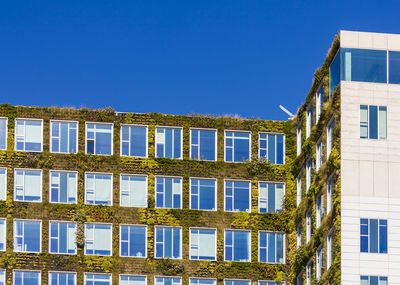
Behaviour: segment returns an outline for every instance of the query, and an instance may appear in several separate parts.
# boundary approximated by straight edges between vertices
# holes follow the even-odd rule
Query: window
[[[299,206],[301,202],[302,198],[302,182],[303,170],[302,170],[299,175],[298,175],[296,180],[297,192],[297,206]]]
[[[98,204],[110,206],[112,205],[112,174],[102,173],[85,173],[85,203],[91,205],[100,205]]]
[[[400,84],[400,52],[396,51],[389,51],[389,83],[394,84]]]
[[[78,137],[78,133],[77,128],[78,124],[77,122],[55,121],[51,121],[51,129],[50,131],[51,135],[50,139],[51,143],[50,144],[51,152],[56,153],[77,153]]]
[[[86,123],[86,154],[105,155],[113,155],[113,124],[90,123]]]
[[[306,190],[308,191],[311,185],[312,178],[312,174],[313,164],[312,156],[307,160],[306,165]]]
[[[330,81],[329,84],[329,99],[331,99],[333,95],[336,88],[340,83],[341,56],[340,49],[336,54],[329,68]]]
[[[336,182],[335,173],[331,174],[327,182],[327,213],[330,213],[331,209],[332,211],[333,199],[333,192]]]
[[[42,142],[43,130],[43,120],[23,119],[16,119],[15,122],[16,126],[15,133],[15,150],[22,151],[41,152],[43,146]]]
[[[14,270],[13,275],[14,285],[39,285],[41,284],[41,280],[40,271],[20,270]]]
[[[165,258],[180,259],[181,257],[181,227],[167,227],[155,226],[155,258]]]
[[[322,246],[321,245],[319,249],[317,249],[316,256],[316,278],[318,281],[321,277],[323,273],[324,269],[324,251]]]
[[[316,170],[318,171],[322,166],[325,160],[324,154],[324,150],[325,146],[321,136],[321,138],[318,141],[316,147]]]
[[[360,252],[381,253],[387,253],[388,245],[387,246],[388,241],[387,236],[388,238],[387,231],[388,233],[387,224],[387,220],[369,219],[360,219]]]
[[[121,156],[137,157],[146,158],[147,156],[147,133],[148,131],[147,126],[127,125],[121,125]]]
[[[0,200],[6,200],[7,188],[7,169],[5,168],[0,168]]]
[[[387,277],[371,276],[360,276],[360,284],[363,285],[387,285],[388,283],[388,279]]]
[[[119,280],[119,285],[145,285],[147,284],[147,280],[146,276],[142,276],[126,275],[120,275]]]
[[[281,211],[283,207],[284,195],[284,183],[265,183],[261,182],[257,185],[259,185],[259,213],[273,213]]]
[[[316,227],[319,228],[320,226],[322,221],[325,214],[324,197],[324,195],[323,194],[319,194],[316,198]]]
[[[217,198],[216,197],[216,180],[212,179],[196,179],[192,178],[190,181],[190,208],[198,210],[206,210],[215,211],[217,207],[216,202]]]
[[[329,269],[332,264],[333,260],[333,239],[334,231],[332,228],[328,234],[327,239],[327,269]]]
[[[313,107],[314,106],[310,105],[307,110],[306,115],[306,138],[310,138],[309,137],[311,133],[312,126],[314,125],[313,111]]]
[[[120,206],[127,207],[138,207],[147,208],[147,176],[121,174],[120,179]]]
[[[41,202],[42,198],[41,196],[42,182],[42,172],[43,171],[39,170],[15,169],[14,186],[14,197],[15,201],[30,202]]]
[[[88,223],[85,226],[85,255],[91,255],[112,256],[112,224]]]
[[[311,239],[312,235],[312,213],[311,209],[309,209],[306,214],[306,240],[307,244]]]
[[[147,284],[147,280],[146,276],[125,275],[120,275],[119,278],[119,285],[145,285]]]
[[[250,133],[246,132],[230,131],[225,131],[225,162],[242,162],[250,160]]]
[[[147,257],[147,226],[129,225],[120,225],[120,256],[127,257],[143,257],[143,258]]]
[[[281,285],[285,284],[283,282],[267,281],[260,281],[259,280],[258,285]]]
[[[216,242],[217,244],[216,235],[216,229],[201,229],[191,228],[190,231],[190,254],[189,252],[190,259],[199,260],[212,260],[212,261],[216,260]]]
[[[179,277],[155,277],[155,285],[181,285],[181,278]]]
[[[84,285],[111,285],[112,280],[111,276],[112,278],[111,274],[99,274],[89,273],[85,273],[84,278]]]
[[[387,139],[387,106],[360,105],[360,138],[379,139]]]
[[[6,271],[4,270],[0,270],[0,285],[4,285],[6,284],[5,277]]]
[[[297,156],[299,156],[301,152],[302,144],[302,123],[300,123],[300,124],[297,128]]]
[[[14,252],[24,252],[41,253],[41,221],[27,220],[14,220]]]
[[[190,278],[190,285],[217,285],[216,279],[197,278]]]
[[[225,280],[224,281],[224,285],[251,285],[251,284],[250,280],[231,279],[227,279]]]
[[[58,272],[50,272],[49,275],[49,285],[75,285],[76,283],[76,273]]]
[[[324,99],[324,86],[322,82],[321,81],[320,85],[317,90],[316,97],[316,122],[317,124],[320,118],[323,107]]]
[[[50,249],[50,253],[63,254],[76,254],[77,247],[76,246],[76,223],[70,222],[50,222],[50,241],[49,245]]]
[[[77,204],[77,183],[78,185],[77,176],[77,172],[59,171],[50,171],[50,203],[58,203]]]
[[[327,127],[327,158],[329,158],[331,152],[333,147],[334,140],[335,140],[334,136],[335,120],[334,115],[330,120]]]
[[[306,285],[311,285],[312,275],[312,263],[310,260],[306,266]]]
[[[303,285],[303,279],[304,271],[302,272],[297,276],[296,280],[296,284],[299,285]]]
[[[285,263],[284,258],[284,234],[280,233],[267,232],[259,231],[259,261],[267,263],[281,263],[281,264]]]
[[[301,225],[298,225],[296,229],[297,244],[297,248],[299,248],[302,244],[302,238],[301,233],[302,235],[302,229]]]
[[[178,128],[156,127],[156,157],[160,157],[180,159],[182,158],[182,129]]]
[[[362,49],[346,48],[342,48],[341,53],[342,51],[342,80],[349,81],[370,82],[383,83],[387,83],[387,50],[372,50]]]
[[[178,208],[178,209],[182,208],[182,178],[174,177],[156,177],[156,208]]]
[[[217,150],[216,152],[217,147],[216,130],[192,129],[191,130],[191,136],[190,155],[191,159],[194,159],[210,161],[217,161]]]
[[[6,247],[6,219],[0,219],[0,251],[5,251]],[[1,281],[0,284],[1,285]]]
[[[6,150],[7,148],[7,130],[8,132],[7,126],[8,122],[7,118],[0,118],[0,150]]]
[[[273,164],[284,164],[284,135],[280,134],[275,134],[259,133],[259,158],[265,158]]]
[[[251,262],[251,254],[250,250],[251,246],[251,238],[250,231],[236,230],[225,230],[225,235],[224,239],[225,245],[224,249],[225,255],[225,261],[232,261]]]
[[[225,211],[234,212],[250,212],[250,197],[251,193],[250,186],[250,182],[242,181],[235,181],[225,180]]]

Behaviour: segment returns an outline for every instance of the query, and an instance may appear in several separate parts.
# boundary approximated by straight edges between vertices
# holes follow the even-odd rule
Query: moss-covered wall
[[[0,217],[7,217],[7,248],[5,253],[0,253],[0,268],[6,268],[8,285],[12,280],[12,269],[34,269],[42,271],[42,283],[47,285],[48,271],[52,270],[73,271],[78,273],[78,284],[83,284],[83,272],[109,272],[113,274],[113,284],[118,284],[118,275],[122,273],[147,275],[149,284],[153,284],[153,275],[175,275],[183,277],[183,284],[188,284],[188,278],[197,276],[217,278],[220,284],[224,278],[234,278],[251,279],[254,283],[258,280],[289,280],[290,271],[289,258],[293,256],[292,242],[287,243],[287,265],[262,264],[258,262],[258,230],[284,231],[288,234],[293,231],[293,215],[295,208],[292,197],[295,193],[293,171],[289,171],[295,155],[295,138],[291,122],[286,122],[242,119],[223,117],[218,118],[203,116],[178,116],[155,114],[117,114],[111,109],[94,110],[62,108],[18,107],[7,105],[0,105],[0,116],[8,117],[8,147],[6,151],[0,151],[0,167],[7,167],[8,173],[7,200],[0,203]],[[109,257],[85,256],[83,252],[82,231],[83,222],[113,222],[113,255]],[[13,202],[13,168],[43,168],[43,203]],[[48,253],[48,242],[49,220],[77,221],[78,225],[78,255],[56,255]],[[14,130],[15,118],[40,118],[44,120],[43,153],[18,152],[14,150]],[[119,257],[119,223],[148,224],[148,258],[143,259]],[[183,227],[183,260],[168,260],[154,259],[154,225],[178,225]],[[84,174],[87,171],[113,172],[113,207],[84,205]],[[13,219],[42,219],[42,254],[19,253],[13,253]],[[78,205],[55,204],[49,203],[49,173],[50,169],[78,171]],[[49,152],[49,127],[51,119],[79,121],[78,154],[55,154]],[[148,208],[128,208],[119,206],[119,173],[148,174]],[[252,263],[223,262],[223,231],[227,228],[252,229]],[[154,208],[154,175],[171,175],[183,177],[183,209],[168,210]],[[110,156],[85,155],[85,121],[100,122],[112,122],[114,126],[114,154]],[[123,122],[148,125],[149,158],[120,157],[120,126]],[[214,212],[189,210],[189,177],[211,177],[217,179],[218,202],[218,210]],[[214,128],[218,133],[218,160],[214,162],[189,160],[189,127]],[[252,213],[231,213],[223,211],[224,201],[224,186],[222,181],[227,178],[252,180]],[[189,260],[189,227],[217,227],[217,262]],[[154,134],[156,125],[169,126],[179,126],[183,128],[183,160],[159,158],[155,158]],[[224,163],[224,133],[226,129],[252,131],[252,161],[247,163]],[[285,210],[276,214],[258,214],[258,181],[279,181],[286,182]],[[258,160],[258,131],[285,133],[286,157],[286,164],[277,166]]]

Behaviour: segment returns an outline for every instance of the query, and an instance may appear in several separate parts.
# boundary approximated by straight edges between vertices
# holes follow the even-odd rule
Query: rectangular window
[[[333,260],[333,239],[334,231],[332,228],[329,233],[327,237],[327,269],[329,269],[332,264]]]
[[[195,179],[193,177],[190,181],[190,209],[215,211],[217,206],[216,205],[216,197],[217,193],[216,188],[216,180],[212,179]]]
[[[217,161],[217,150],[216,152],[217,147],[216,130],[192,129],[191,130],[191,136],[190,155],[191,159],[203,160],[210,161]]]
[[[120,275],[119,280],[119,285],[145,285],[147,284],[147,280],[146,276],[125,275]]]
[[[301,225],[298,225],[296,231],[297,244],[297,248],[299,248],[302,244],[302,238],[301,233],[302,235],[302,230]]]
[[[306,214],[306,243],[307,243],[311,240],[312,234],[312,213],[311,209],[309,209]]]
[[[225,280],[224,281],[224,285],[251,285],[251,284],[250,280],[231,279],[227,279]]]
[[[181,285],[182,282],[180,277],[165,277],[159,276],[161,277],[155,277],[155,285]]]
[[[156,157],[161,157],[178,159],[182,159],[182,128],[160,127],[156,127]]]
[[[388,247],[388,237],[387,220],[369,219],[365,219],[361,218],[360,221],[360,252],[381,253],[387,253]]]
[[[313,106],[311,106],[307,109],[306,116],[306,139],[309,138],[310,134],[311,134],[312,126],[314,125],[313,110]]]
[[[389,83],[394,84],[400,84],[400,52],[396,51],[389,51]]]
[[[342,51],[342,80],[349,81],[368,82],[383,83],[387,83],[387,50],[374,50],[362,49],[346,48],[342,48],[341,53]]]
[[[50,253],[61,254],[76,254],[77,249],[76,244],[76,223],[72,222],[50,222],[50,240],[49,245],[50,249]]]
[[[64,272],[50,272],[49,275],[49,285],[76,285],[76,273]]]
[[[5,168],[0,168],[0,200],[6,200],[7,190],[7,169]]]
[[[318,249],[317,248],[316,257],[316,278],[318,281],[321,277],[324,271],[324,250],[322,246]]]
[[[181,249],[182,231],[180,227],[169,227],[155,226],[155,258],[162,258],[181,259]]]
[[[84,278],[84,285],[111,285],[112,283],[112,278],[111,274],[101,274],[89,273],[85,273]]]
[[[267,281],[258,281],[258,285],[284,285],[284,283],[283,282]]]
[[[85,255],[90,255],[111,256],[112,254],[112,224],[88,223],[85,226]]]
[[[15,201],[30,202],[41,202],[42,200],[42,170],[36,170],[30,169],[32,170],[22,169],[15,169],[14,186],[14,197]]]
[[[147,257],[147,226],[131,225],[120,225],[120,256],[127,257],[138,257],[143,258]]]
[[[127,207],[138,207],[147,208],[147,176],[135,175],[121,174],[120,179],[120,206]]]
[[[324,195],[323,194],[319,194],[316,198],[316,227],[319,228],[323,219],[325,215],[324,197]]]
[[[250,231],[236,230],[225,230],[224,243],[225,243],[224,248],[225,256],[224,261],[230,261],[251,262],[251,238]]]
[[[112,174],[102,173],[85,173],[85,204],[94,205],[99,205],[99,204],[108,206],[112,206]]]
[[[312,156],[307,160],[306,165],[306,191],[308,192],[309,189],[311,185],[312,177],[313,163]]]
[[[43,142],[43,120],[23,119],[15,119],[15,150],[20,151],[42,152]]]
[[[5,279],[6,271],[4,270],[0,270],[0,285],[4,285],[6,284],[5,281],[6,283]]]
[[[121,125],[121,156],[136,157],[147,158],[147,136],[148,130],[147,126],[127,125]]]
[[[232,212],[250,212],[250,206],[251,187],[250,182],[246,181],[237,181],[225,180],[225,211]]]
[[[333,203],[333,192],[336,182],[335,173],[331,174],[327,182],[327,213],[329,214],[332,209]]]
[[[302,144],[302,131],[301,124],[302,126],[301,122],[297,129],[297,156],[299,156],[301,152]]]
[[[190,254],[189,252],[190,259],[199,260],[207,260],[216,261],[216,242],[217,244],[216,235],[216,229],[201,229],[191,228],[190,231]]]
[[[331,99],[333,95],[336,88],[340,83],[341,77],[340,79],[341,65],[341,54],[340,49],[336,54],[329,68],[329,81],[330,79],[329,86],[329,100]]]
[[[192,285],[217,285],[216,279],[199,278],[191,278],[188,280],[190,280],[189,284]]]
[[[284,234],[280,233],[267,232],[259,231],[259,261],[266,263],[278,263],[282,264],[285,263],[284,258]]]
[[[5,251],[6,247],[6,219],[0,219],[0,251]],[[0,284],[1,285],[1,282]]]
[[[250,133],[246,132],[232,131],[225,131],[225,162],[242,162],[250,160],[250,151],[251,153],[250,146],[251,146],[250,141]]]
[[[259,133],[259,157],[267,160],[273,164],[284,164],[284,135],[279,134],[275,134]]]
[[[297,200],[297,206],[299,206],[301,202],[302,198],[302,182],[303,170],[302,170],[299,175],[298,175],[296,180]]]
[[[335,140],[334,136],[335,120],[334,116],[333,116],[328,124],[327,129],[327,158],[328,160],[333,147],[334,141]]]
[[[321,136],[321,138],[318,141],[316,147],[316,171],[318,171],[322,166],[325,160],[324,153],[325,146]]]
[[[387,139],[387,106],[360,105],[360,138],[379,139]]]
[[[56,203],[77,204],[77,185],[78,183],[77,172],[59,171],[50,171],[50,203]]]
[[[40,271],[22,270],[14,270],[13,275],[14,285],[40,285],[41,283],[41,275]]]
[[[360,284],[363,285],[388,285],[388,279],[387,277],[377,276],[360,276]]]
[[[318,88],[316,95],[316,122],[317,124],[320,118],[323,107],[324,99],[323,100],[324,92],[324,87],[322,82]]]
[[[113,155],[113,124],[91,123],[86,123],[86,154],[105,155]]]
[[[182,209],[182,178],[174,177],[156,177],[156,208],[167,208]]]
[[[259,182],[259,213],[273,213],[281,211],[283,209],[284,195],[284,183],[269,183]]]
[[[50,144],[51,152],[56,153],[77,153],[78,137],[78,132],[77,128],[78,124],[77,122],[55,121],[51,121],[51,129],[50,131],[51,135],[50,140]]]
[[[14,220],[14,252],[24,252],[41,253],[41,221],[27,220]]]
[[[313,267],[311,260],[306,266],[306,285],[311,285],[312,275],[312,265]]]
[[[0,150],[6,150],[7,148],[7,137],[8,127],[7,129],[8,119],[6,118],[0,118]]]

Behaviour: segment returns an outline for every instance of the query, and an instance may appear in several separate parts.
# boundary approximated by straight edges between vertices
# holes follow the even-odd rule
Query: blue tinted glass
[[[276,152],[277,158],[276,163],[279,164],[283,164],[283,152],[284,154],[283,145],[283,135],[278,135],[276,136],[277,142],[277,148]]]
[[[74,129],[70,129],[70,133],[69,140],[70,140],[69,145],[69,151],[72,153],[76,153],[77,151],[77,131],[75,127]],[[72,124],[75,125],[76,127],[76,124]]]
[[[173,129],[165,129],[165,157],[170,158],[174,157],[173,156],[172,154],[173,148]]]
[[[342,80],[349,81],[371,82],[386,83],[387,81],[387,50],[377,50],[355,49],[347,49],[342,49]]]
[[[213,131],[207,131],[204,130],[200,131],[200,159],[203,160],[215,160],[215,132]]]
[[[372,139],[377,139],[378,137],[378,115],[377,106],[369,106],[369,138]]]
[[[374,219],[370,219],[370,252],[375,253],[379,252],[378,251],[378,220]]]
[[[173,232],[173,240],[174,238],[173,247],[173,257],[175,258],[179,258],[180,256],[180,229],[174,229]]]
[[[6,150],[6,146],[7,128],[7,123],[6,125],[7,120],[5,119],[0,119],[0,149],[4,150],[5,148]]]
[[[174,157],[172,158],[180,158],[181,156],[181,130],[179,129],[175,129],[174,132]]]
[[[276,248],[275,239],[275,234],[269,233],[268,236],[268,262],[273,263],[275,262],[275,252]]]
[[[378,277],[376,276],[370,276],[370,280],[369,285],[379,285],[378,282]]]
[[[144,227],[130,227],[130,256],[143,257],[146,255],[145,249],[146,237],[146,228]]]
[[[60,179],[60,193],[59,202],[62,202],[67,203],[68,201],[68,181],[67,183],[68,177],[68,173],[62,172],[59,173]]]
[[[368,252],[368,236],[361,236],[360,239],[360,251],[363,252]]]
[[[331,64],[329,69],[330,75],[330,88],[329,86],[330,91],[329,98],[332,98],[334,92],[337,86],[339,85],[340,81],[340,50],[336,55]]]
[[[235,139],[234,154],[234,161],[236,162],[240,162],[244,161],[249,160],[249,139]],[[237,136],[237,133],[234,135]]]
[[[235,182],[234,185],[235,185],[234,192],[234,210],[237,211],[248,211],[250,210],[249,205],[249,194],[250,196],[249,183],[247,182]]]
[[[103,133],[97,132],[96,135],[96,154],[109,155],[111,154],[111,133]]]
[[[284,238],[283,234],[276,234],[277,244],[276,253],[277,251],[276,262],[284,262],[283,259]]]
[[[387,243],[388,243],[387,238],[387,221],[385,220],[380,220],[379,223],[379,252],[382,253],[387,253],[388,246]]]
[[[268,212],[270,213],[274,213],[276,209],[275,208],[275,184],[269,183],[268,186]]]
[[[394,51],[389,51],[389,83],[394,84],[400,84],[400,52]]]
[[[132,156],[141,157],[146,157],[146,152],[147,140],[146,136],[147,130],[146,132],[146,127],[132,127],[131,132],[131,154]]]
[[[164,191],[165,199],[165,203],[164,207],[167,208],[172,208],[173,197],[172,192],[172,178],[164,178],[165,180],[165,187]]]
[[[234,253],[233,260],[238,261],[245,261],[249,260],[249,234],[248,232],[236,231],[234,233],[233,231],[234,237]]]
[[[60,133],[60,152],[67,153],[68,153],[68,132],[68,123],[60,123],[61,130]]]
[[[164,244],[164,257],[169,257],[169,258],[173,257],[172,253],[173,249],[172,246],[173,246],[172,242],[173,238],[173,229],[171,228],[164,228],[164,239],[165,237]]]
[[[40,252],[40,238],[41,240],[40,233],[40,222],[26,221],[24,223],[24,238],[26,251],[31,252]]]
[[[214,210],[215,208],[215,181],[209,180],[200,180],[200,209],[205,210]]]

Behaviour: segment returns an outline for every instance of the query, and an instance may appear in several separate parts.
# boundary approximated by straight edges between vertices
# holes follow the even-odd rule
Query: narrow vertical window
[[[188,280],[190,280],[189,284],[192,285],[217,285],[216,279],[199,278],[191,278]]]
[[[7,188],[7,169],[5,168],[0,168],[0,200],[6,200]]]
[[[5,251],[6,249],[6,219],[0,219],[0,251]],[[1,282],[0,284],[1,285]]]
[[[56,203],[77,204],[77,183],[78,185],[77,176],[77,172],[59,171],[50,171],[50,203]]]
[[[4,270],[0,270],[0,285],[4,285],[6,284],[5,275],[6,275],[6,271]]]
[[[250,231],[236,230],[225,230],[224,243],[224,249],[225,261],[232,261],[249,262],[251,259],[251,254],[250,250],[251,248]]]
[[[312,267],[313,265],[311,261],[306,265],[306,285],[311,285],[312,275]]]
[[[311,185],[312,178],[312,174],[313,164],[312,156],[307,160],[306,165],[306,191],[308,191]]]
[[[318,281],[321,277],[324,271],[324,250],[322,246],[318,248],[316,254],[316,278]]]
[[[232,212],[250,212],[250,203],[251,187],[250,182],[244,181],[237,181],[225,180],[225,211]]]
[[[90,255],[111,256],[112,254],[112,224],[88,223],[85,226],[85,255]]]
[[[86,154],[105,155],[112,155],[113,153],[112,147],[113,147],[113,124],[91,123],[86,123]]]
[[[329,70],[329,101],[333,96],[334,92],[336,88],[340,83],[341,77],[340,79],[341,65],[341,54],[340,49],[336,54],[333,60],[330,65]]]
[[[76,254],[77,247],[76,246],[76,223],[70,222],[50,222],[50,244],[49,242],[50,249],[50,253],[61,254]]]
[[[122,285],[145,285],[147,284],[147,280],[146,276],[125,275],[124,275],[120,275],[119,280],[119,284]]]
[[[181,277],[165,277],[159,276],[161,277],[155,277],[155,285],[181,285],[182,283]]]
[[[174,177],[156,177],[156,208],[171,208],[178,209],[182,208],[182,178]]]
[[[101,205],[112,206],[112,174],[102,173],[85,173],[85,203],[91,205]]]
[[[121,125],[121,154],[122,156],[147,158],[147,133],[148,131],[147,126],[125,125]]]
[[[360,138],[379,139],[387,139],[387,106],[360,105]]]
[[[54,153],[77,153],[78,133],[77,129],[78,123],[76,122],[55,121],[51,121],[50,140],[50,151]]]
[[[296,180],[297,199],[297,206],[299,206],[301,202],[302,198],[302,183],[303,169],[297,177]]]
[[[250,160],[250,136],[251,136],[249,132],[229,131],[225,131],[225,162],[242,162]]]
[[[312,127],[314,125],[313,110],[313,106],[311,105],[312,106],[308,107],[306,114],[306,138],[310,138],[309,137],[311,133]]]
[[[8,122],[7,118],[0,118],[0,150],[6,150],[7,148],[7,134],[8,130],[7,126]]]
[[[332,264],[333,260],[333,239],[334,231],[332,228],[329,233],[327,237],[327,269],[329,269]]]
[[[50,272],[49,275],[49,285],[76,285],[76,273],[58,272]]]
[[[131,175],[123,174],[120,178],[120,206],[127,207],[138,207],[147,208],[147,176],[135,175]]]
[[[312,213],[311,209],[309,209],[306,214],[306,243],[307,243],[311,240],[312,234]]]
[[[41,221],[27,220],[14,220],[14,252],[24,252],[41,253]]]
[[[16,127],[15,132],[15,150],[20,151],[42,152],[43,142],[43,120],[25,119],[16,119],[15,122]]]
[[[14,270],[13,275],[14,285],[40,285],[41,283],[41,275],[40,271],[22,270]]]
[[[298,249],[302,244],[302,229],[301,225],[298,225],[296,229],[297,246]]]
[[[156,127],[156,136],[155,140],[156,142],[156,157],[160,157],[180,159],[182,158],[182,128],[160,127]]]
[[[259,231],[259,261],[266,263],[277,263],[284,264],[284,234],[280,233],[266,232]]]
[[[275,134],[259,133],[259,157],[267,160],[273,164],[284,164],[284,135],[279,134]]]
[[[317,90],[316,95],[316,122],[317,124],[320,118],[323,106],[324,98],[324,88],[323,83],[321,83]]]
[[[216,260],[216,229],[203,229],[205,228],[199,229],[194,228],[190,230],[190,242],[189,253],[190,259],[197,260],[209,260],[213,261]]]
[[[155,226],[155,258],[163,258],[180,259],[182,258],[181,253],[181,241],[182,235],[180,227],[167,227]]]
[[[103,274],[89,273],[85,273],[84,278],[84,285],[111,285],[112,283],[112,278],[111,274]]]
[[[120,228],[120,256],[127,257],[139,257],[143,258],[147,257],[147,226],[121,225]]]
[[[331,174],[327,182],[327,206],[326,208],[327,210],[328,215],[332,209],[333,203],[333,192],[335,185],[335,173]]]
[[[216,211],[216,180],[212,179],[190,179],[190,209]]]
[[[324,152],[325,146],[321,136],[316,145],[316,171],[317,171],[321,168],[323,164],[325,159],[324,154]]]
[[[273,213],[281,211],[283,209],[284,193],[284,183],[267,183],[259,182],[259,213]]]
[[[28,202],[41,202],[42,198],[42,171],[40,170],[15,169],[14,186],[14,197],[15,201]]]
[[[297,138],[296,136],[297,142],[297,156],[299,156],[301,152],[302,144],[302,123],[300,123],[300,124],[297,128]]]
[[[324,197],[324,195],[323,194],[319,194],[316,199],[316,227],[319,228],[323,219],[323,218],[325,215]]]
[[[330,120],[327,127],[327,151],[326,149],[327,155],[327,159],[329,159],[330,154],[332,150],[334,141],[335,140],[334,136],[335,120],[334,115]]]
[[[191,159],[203,160],[210,161],[217,161],[216,140],[216,130],[192,129],[191,130],[191,136],[190,155]]]

